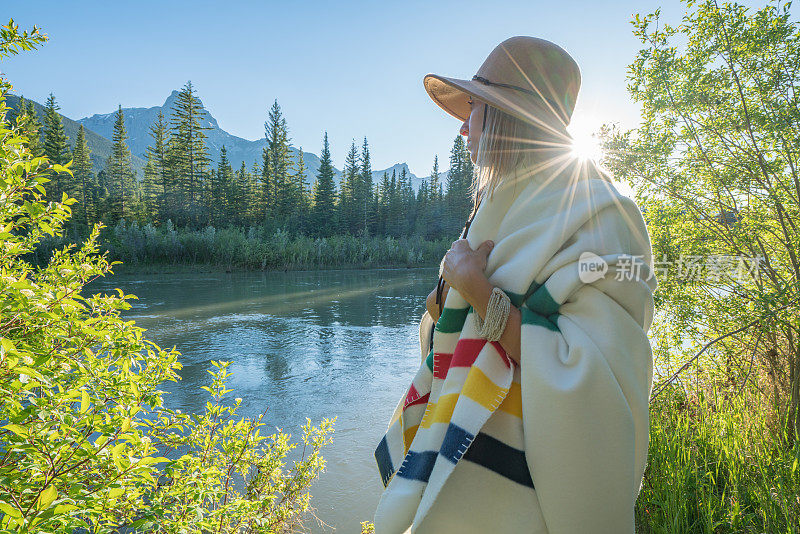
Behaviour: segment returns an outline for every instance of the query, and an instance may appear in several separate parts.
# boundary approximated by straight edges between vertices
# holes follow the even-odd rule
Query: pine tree
[[[364,236],[368,236],[373,225],[373,185],[371,164],[367,138],[364,137],[360,159],[361,163],[358,184],[358,194],[356,198],[358,209],[361,213],[361,219],[363,223],[362,230]]]
[[[110,197],[110,215],[113,222],[123,217],[130,218],[134,212],[135,193],[134,188],[134,175],[131,165],[131,153],[126,143],[127,135],[124,123],[124,114],[120,104],[115,116],[115,121],[112,138],[112,152],[107,161],[107,185]]]
[[[43,126],[37,115],[32,101],[28,101],[21,97],[18,106],[17,120],[27,139],[27,146],[34,157],[42,156],[44,152],[41,136]]]
[[[401,198],[398,192],[398,187],[396,173],[396,169],[393,169],[392,176],[389,183],[388,204],[387,231],[391,236],[398,237],[402,234],[402,213]]]
[[[259,202],[256,211],[256,216],[263,221],[272,215],[274,207],[275,187],[271,176],[270,165],[270,156],[268,148],[265,146],[262,150],[262,164],[259,171],[256,175],[260,177],[258,185],[259,197]]]
[[[266,216],[265,211],[265,205],[263,199],[263,178],[261,174],[263,170],[259,165],[257,161],[253,161],[250,173],[250,178],[252,182],[252,189],[251,216],[251,224],[263,224]]]
[[[159,211],[159,205],[161,182],[153,156],[148,150],[147,155],[147,162],[144,169],[143,188],[143,201],[147,219],[154,222],[160,222]]]
[[[319,168],[314,189],[313,224],[315,234],[326,237],[332,235],[336,229],[335,208],[336,190],[334,182],[334,171],[331,159],[327,132],[325,132]]]
[[[278,223],[282,224],[291,207],[291,195],[288,184],[289,180],[289,170],[291,166],[291,158],[287,124],[276,98],[269,112],[268,119],[265,123],[265,135],[267,143],[264,158],[264,171],[262,176],[268,195],[265,199],[267,211],[276,217]]]
[[[400,205],[404,216],[402,226],[401,235],[409,235],[414,228],[416,217],[416,205],[414,193],[411,183],[411,179],[407,172],[405,164],[401,171],[400,178],[398,184],[398,193],[400,197]]]
[[[289,192],[291,196],[291,224],[290,228],[296,232],[298,231],[303,232],[307,228],[309,221],[309,212],[310,202],[305,183],[307,176],[307,168],[303,156],[303,150],[300,146],[294,163],[290,177],[290,187]]]
[[[427,179],[423,179],[420,184],[415,205],[415,210],[417,214],[415,222],[415,235],[422,236],[427,235],[431,219],[431,203],[429,186]]]
[[[150,128],[150,132],[153,142],[147,148],[148,162],[152,162],[151,177],[153,181],[151,187],[155,196],[152,200],[153,204],[151,207],[154,218],[158,221],[163,221],[169,218],[168,213],[174,205],[174,181],[169,166],[167,150],[168,131],[166,122],[162,111],[159,111],[156,121]]]
[[[243,207],[242,211],[243,223],[254,224],[257,222],[256,211],[259,204],[259,196],[258,185],[256,175],[247,171],[244,161],[242,161],[240,169],[238,172],[242,190],[242,201]]]
[[[245,164],[242,160],[240,168],[233,173],[232,181],[229,194],[231,205],[231,220],[239,225],[243,225],[249,220],[250,206],[250,199],[248,178]]]
[[[43,137],[43,149],[50,162],[63,165],[69,162],[71,157],[68,139],[62,123],[61,116],[58,112],[60,108],[56,102],[55,96],[51,92],[45,106]],[[51,180],[45,186],[49,196],[58,195],[59,199],[61,192],[71,193],[72,183],[68,173],[54,173]]]
[[[95,221],[98,215],[96,208],[92,203],[93,198],[92,192],[95,182],[90,155],[90,150],[86,143],[84,126],[81,124],[78,131],[72,156],[73,163],[72,168],[74,181],[78,187],[78,198],[80,202],[73,207],[73,218],[80,221],[88,227]]]
[[[227,150],[224,144],[221,149],[220,158],[217,170],[211,174],[209,212],[211,215],[212,224],[216,226],[225,221],[229,221],[231,214],[230,209],[231,205],[229,196],[231,187],[233,180],[233,172],[227,156]]]
[[[45,106],[44,130],[44,150],[47,157],[52,163],[65,164],[69,162],[70,158],[70,153],[68,139],[64,129],[60,114],[57,112],[60,108],[56,102],[54,95],[51,92]]]
[[[388,235],[388,222],[390,203],[391,183],[390,185],[388,173],[384,171],[379,187],[379,197],[377,213],[378,217],[378,233],[384,235]]]
[[[429,239],[435,239],[442,236],[445,225],[443,218],[445,214],[444,210],[442,186],[438,160],[438,155],[436,155],[434,161],[433,167],[427,189],[427,201],[424,208],[421,208],[420,214],[421,222],[417,224],[420,228],[424,228],[422,235]]]
[[[464,222],[469,215],[473,202],[469,190],[473,177],[473,166],[463,136],[457,134],[451,151],[450,162],[445,199],[447,219],[446,230],[450,233],[457,233],[464,227]]]
[[[101,169],[97,174],[96,183],[97,187],[93,192],[93,203],[97,208],[98,217],[94,220],[98,221],[105,218],[106,220],[111,219],[113,203],[110,193],[111,189],[108,176],[106,169]]]
[[[432,203],[438,202],[441,198],[442,191],[440,182],[438,158],[438,153],[435,157],[434,163],[430,178],[429,190],[430,192],[430,199]]]
[[[356,203],[360,178],[358,151],[354,140],[346,157],[343,173],[341,192],[341,197],[340,212],[342,215],[343,231],[354,235],[358,235],[359,221],[359,207]]]
[[[201,124],[202,120],[207,118],[207,114],[200,101],[195,95],[191,81],[188,81],[179,93],[174,104],[170,121],[171,129],[168,151],[171,155],[170,162],[180,189],[179,202],[188,208],[187,216],[191,222],[199,223],[201,219],[199,206],[202,201],[202,194],[208,174],[210,160],[206,143],[207,136],[204,131],[211,128]]]

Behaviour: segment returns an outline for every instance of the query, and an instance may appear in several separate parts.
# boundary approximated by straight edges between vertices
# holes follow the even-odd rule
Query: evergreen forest
[[[369,257],[388,259],[389,264],[412,265],[420,262],[435,265],[449,242],[459,234],[473,204],[470,191],[474,170],[463,136],[455,136],[449,158],[449,172],[441,172],[437,154],[430,174],[415,190],[404,166],[400,172],[384,172],[381,180],[374,180],[367,137],[359,146],[353,141],[345,157],[341,180],[337,184],[327,131],[322,135],[319,171],[310,177],[299,150],[293,158],[288,122],[276,100],[268,111],[261,162],[250,165],[229,160],[227,148],[222,145],[217,162],[211,159],[203,118],[207,115],[190,80],[181,88],[168,115],[161,112],[149,129],[150,138],[143,172],[138,174],[133,164],[122,106],[115,112],[111,150],[99,172],[95,172],[85,126],[81,125],[72,141],[65,132],[59,105],[51,92],[40,114],[32,101],[20,97],[10,111],[10,120],[19,119],[35,156],[45,156],[55,164],[71,164],[72,173],[55,173],[45,187],[48,198],[61,198],[63,194],[77,199],[66,238],[76,243],[87,236],[96,222],[106,227],[100,237],[115,257],[129,263],[217,263],[232,267],[257,268],[339,264],[334,258],[341,246],[326,242],[331,237],[364,249],[359,259],[370,264]],[[300,243],[298,247],[309,251],[273,261],[250,249],[275,238]],[[46,241],[39,253],[43,262],[50,250]],[[316,242],[316,258],[311,258],[311,244]],[[236,250],[221,251],[241,242]],[[331,249],[327,255],[321,252],[322,245]],[[52,249],[63,243],[52,241]]]

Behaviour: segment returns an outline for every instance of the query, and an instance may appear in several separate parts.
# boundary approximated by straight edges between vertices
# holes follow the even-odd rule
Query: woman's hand
[[[435,323],[438,321],[439,315],[439,304],[436,303],[437,288],[434,288],[428,296],[426,300],[426,307],[429,314]],[[445,281],[444,284],[441,299],[442,306],[446,298],[447,293],[449,289],[449,285]]]
[[[475,280],[485,276],[484,272],[487,265],[487,258],[493,247],[494,243],[490,240],[484,241],[474,251],[466,238],[454,241],[442,260],[441,274],[443,279],[460,293],[474,284]]]

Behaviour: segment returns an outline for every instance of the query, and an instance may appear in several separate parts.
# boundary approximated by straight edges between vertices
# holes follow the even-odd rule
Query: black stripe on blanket
[[[473,462],[517,483],[527,487],[534,488],[524,451],[512,447],[480,431],[473,440],[470,434],[455,424],[450,423],[442,445],[440,451],[424,451],[420,452],[410,451],[397,473],[400,477],[427,482],[430,476],[437,458],[439,454],[455,464],[460,458]],[[472,441],[463,456],[459,454],[462,446]]]
[[[394,471],[391,456],[389,452],[387,441],[385,435],[379,444],[374,453],[383,485],[386,487]]]
[[[524,451],[511,447],[500,441],[480,431],[462,458],[480,465],[524,486],[534,488]]]

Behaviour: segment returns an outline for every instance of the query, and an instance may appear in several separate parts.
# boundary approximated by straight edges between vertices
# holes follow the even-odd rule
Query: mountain
[[[132,153],[132,165],[137,174],[141,178],[146,161],[146,148],[152,141],[149,128],[155,121],[159,111],[163,111],[166,121],[170,117],[173,104],[179,92],[174,90],[162,105],[148,108],[123,108],[128,139],[127,143]],[[71,145],[73,145],[80,125],[84,126],[87,144],[90,149],[94,172],[98,172],[105,168],[107,158],[111,153],[114,118],[115,112],[93,115],[76,121],[60,114]],[[201,124],[210,128],[206,131],[210,157],[217,162],[222,145],[225,145],[232,165],[236,170],[243,160],[250,171],[254,161],[261,165],[263,149],[266,145],[266,138],[253,141],[232,135],[220,128],[215,118],[207,111],[207,115]],[[398,177],[404,168],[411,180],[412,188],[417,192],[423,179],[430,181],[430,176],[418,177],[411,172],[404,161],[385,169],[372,171],[373,184],[379,184],[385,171],[390,177],[394,170]],[[320,159],[316,154],[309,152],[302,152],[307,171],[307,184],[310,188],[315,181],[320,164]],[[17,109],[20,97],[8,93],[5,100],[10,108]],[[44,106],[33,100],[28,100],[33,102],[35,111],[41,122],[44,117]],[[334,167],[336,185],[341,186],[342,172]],[[441,183],[446,183],[447,170],[439,173]],[[290,147],[292,157],[296,159],[298,150]]]
[[[100,135],[89,128],[85,126],[85,136],[87,144],[91,152],[91,157],[94,172],[98,172],[105,167],[107,159],[112,151],[112,143],[110,139],[110,135],[107,137]],[[65,132],[69,138],[71,148],[74,147],[75,141],[80,124],[77,122],[59,113],[61,117]],[[132,165],[135,171],[141,175],[143,171],[146,161],[134,155],[132,158]],[[20,97],[12,94],[6,94],[6,102],[9,107],[18,110]],[[41,123],[44,120],[45,107],[37,102],[27,99],[26,100],[33,103],[35,112]]]
[[[407,177],[411,177],[412,188],[416,191],[418,191],[422,178],[415,175],[411,172],[406,162],[396,164],[389,168],[378,171],[373,171],[372,175],[373,177],[373,184],[378,184],[382,181],[384,172],[386,172],[391,180],[393,170],[396,174],[396,179],[399,179],[403,169],[406,171]]]
[[[244,162],[249,171],[255,161],[261,166],[263,149],[266,145],[266,139],[249,140],[230,134],[221,128],[211,113],[203,105],[207,115],[200,121],[201,125],[210,128],[205,130],[209,155],[214,162],[218,161],[221,147],[225,146],[232,166],[236,170]],[[169,121],[174,103],[179,93],[173,90],[163,105],[146,108],[123,108],[126,128],[129,136],[128,143],[133,155],[143,160],[146,158],[146,148],[152,141],[150,129],[160,111],[164,114],[165,120]],[[112,137],[115,112],[103,114],[97,114],[77,120],[86,128],[108,139]],[[315,183],[321,160],[315,153],[303,152],[303,157],[307,170],[307,184],[310,188]],[[373,171],[373,183],[381,180],[384,170],[390,174],[395,170],[399,174],[404,166],[411,177],[412,187],[417,191],[422,179],[412,174],[404,162],[385,169]],[[341,184],[342,172],[334,167],[336,185]],[[290,146],[291,157],[297,159],[298,149]]]

